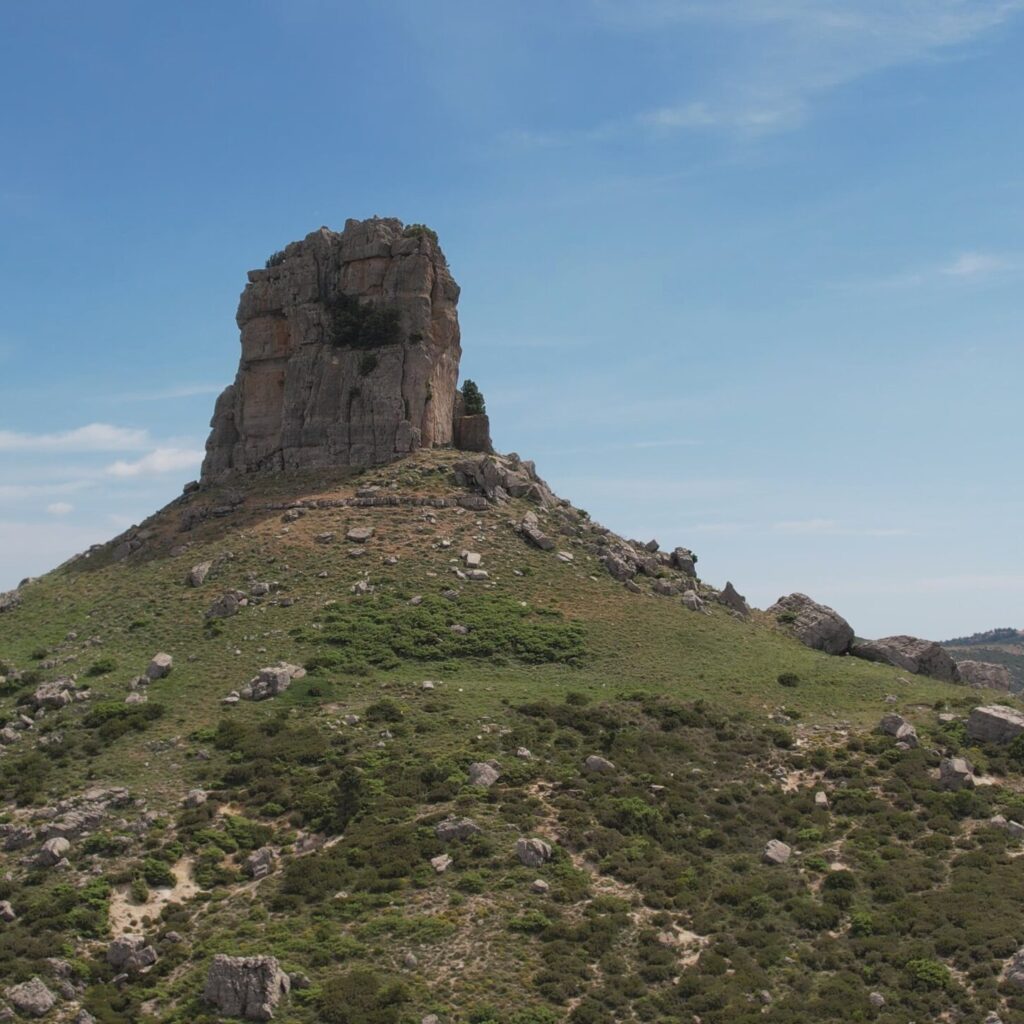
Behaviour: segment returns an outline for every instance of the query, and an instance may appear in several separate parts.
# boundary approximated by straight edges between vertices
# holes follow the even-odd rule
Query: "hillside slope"
[[[993,814],[1024,821],[1020,766],[1007,748],[968,749],[961,716],[990,695],[803,648],[760,613],[745,621],[710,599],[700,612],[653,592],[656,574],[627,589],[598,560],[602,530],[569,505],[539,506],[525,497],[493,502],[457,483],[458,452],[435,450],[354,475],[268,476],[188,493],[136,530],[22,588],[18,605],[0,616],[2,836],[0,896],[14,917],[0,926],[0,973],[16,1006],[34,977],[53,998],[52,1020],[203,1022],[222,1019],[203,992],[214,955],[274,956],[288,976],[264,964],[260,991],[236,1005],[255,1020],[273,1008],[274,1020],[302,1022],[544,1022],[981,1019],[997,1007],[1005,1024],[1024,1022],[1024,1000],[998,974],[1024,940],[1024,864],[1014,832],[987,824]],[[935,781],[940,756],[967,751],[984,785],[951,793]],[[871,731],[882,714],[895,710],[915,721],[923,743],[910,749]],[[542,551],[520,529],[530,512],[554,547]],[[774,838],[793,848],[787,863],[765,863],[765,845]],[[276,695],[244,700],[249,682]]]
[[[1012,689],[1019,691],[1024,689],[1024,631],[1011,628],[1002,628],[942,642],[944,646],[956,660],[974,660],[1003,665],[1008,669],[1012,678]]]

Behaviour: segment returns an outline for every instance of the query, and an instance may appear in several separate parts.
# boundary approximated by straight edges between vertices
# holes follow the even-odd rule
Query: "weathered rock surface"
[[[725,606],[743,618],[750,617],[750,608],[744,596],[738,593],[731,582],[727,582],[725,586],[718,596],[718,601]]]
[[[172,656],[163,652],[155,654],[147,667],[146,674],[149,680],[157,680],[165,677],[171,672],[173,665],[173,660]]]
[[[306,674],[306,670],[299,666],[282,662],[277,665],[261,669],[258,674],[239,690],[239,694],[242,699],[259,701],[275,697],[287,690],[293,680],[303,678]]]
[[[1024,732],[1024,713],[1003,705],[989,705],[973,708],[966,725],[966,731],[969,739],[981,742],[1008,743],[1019,735]]]
[[[482,831],[479,825],[471,819],[465,818],[449,818],[439,823],[435,828],[436,837],[443,842],[465,839]]]
[[[290,991],[290,978],[280,967],[276,958],[268,956],[235,957],[218,953],[210,966],[204,991],[205,1000],[215,1006],[220,1013],[226,1016],[262,1021],[273,1019],[274,1010],[280,999]]]
[[[1006,982],[1019,989],[1024,989],[1024,947],[1022,947],[1007,961],[1004,971],[1004,975]]]
[[[381,464],[422,447],[452,444],[455,426],[457,382],[461,347],[456,309],[459,291],[436,239],[428,232],[405,228],[399,220],[374,218],[366,221],[348,220],[341,234],[323,227],[275,255],[267,269],[250,271],[236,317],[241,333],[242,357],[235,381],[217,400],[202,476],[204,483],[235,473]]]
[[[776,839],[772,839],[767,843],[763,854],[763,858],[766,863],[777,865],[782,865],[788,862],[792,853],[791,847],[787,844]]]
[[[971,687],[997,689],[1009,691],[1012,678],[1009,671],[1005,666],[995,663],[970,660],[956,661],[956,667],[961,681]]]
[[[124,935],[113,940],[108,946],[106,953],[107,962],[117,970],[132,973],[138,972],[156,963],[158,956],[153,946],[148,944],[143,936],[137,935]]]
[[[517,840],[516,847],[516,855],[522,865],[529,867],[539,867],[551,859],[552,851],[550,845],[541,839],[522,837]]]
[[[789,627],[796,638],[807,647],[834,655],[841,655],[848,652],[854,639],[854,632],[847,621],[830,607],[819,604],[806,595],[799,593],[793,593],[780,599],[767,609],[767,613],[774,616],[782,625]]]
[[[31,980],[8,988],[5,993],[11,1004],[18,1013],[30,1017],[43,1017],[53,1008],[57,1001],[56,995],[37,977],[33,977]]]
[[[955,662],[940,644],[905,635],[898,635],[854,644],[849,652],[855,656],[867,660],[893,665],[913,674],[919,674],[946,681],[958,681],[959,676]]]
[[[189,571],[186,577],[186,582],[189,586],[198,587],[203,584],[212,566],[212,561],[204,561],[193,566]]]
[[[265,846],[256,850],[246,858],[244,866],[247,875],[255,880],[259,880],[266,877],[273,871],[277,858],[277,853],[273,848]]]
[[[473,786],[490,787],[500,778],[501,773],[500,766],[495,762],[476,762],[469,765],[468,770],[468,783]]]
[[[883,716],[879,724],[879,731],[886,735],[891,736],[913,748],[919,746],[919,739],[914,726],[900,715],[891,713]]]
[[[588,773],[605,773],[615,771],[615,765],[609,760],[599,755],[589,755],[584,762],[584,770]]]
[[[941,759],[939,770],[939,782],[941,789],[955,791],[963,789],[972,789],[976,786],[971,764],[966,759],[958,757]]]

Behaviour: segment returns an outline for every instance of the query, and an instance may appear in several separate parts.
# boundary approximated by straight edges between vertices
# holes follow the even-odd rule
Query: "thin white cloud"
[[[989,253],[972,251],[963,253],[958,256],[948,265],[940,270],[942,274],[953,277],[976,279],[982,277],[986,277],[1011,267],[1010,263],[1002,257]]]
[[[74,511],[75,506],[68,502],[59,501],[51,503],[46,507],[46,511],[50,514],[56,516],[63,516],[68,515]]]
[[[797,127],[821,97],[852,82],[892,68],[956,55],[961,49],[1024,10],[1024,0],[786,0],[593,0],[593,8],[606,24],[618,31],[664,35],[687,32],[695,23],[722,34],[721,57],[708,77],[693,92],[636,115],[632,125],[661,133],[718,128],[742,134],[762,134]],[[629,122],[621,120],[563,136],[568,141],[621,134]],[[550,146],[558,136],[542,132],[536,138]]]
[[[0,451],[13,452],[82,452],[125,451],[143,449],[152,443],[147,430],[127,428],[101,423],[94,423],[67,431],[33,434],[0,429]]]
[[[75,480],[40,484],[30,483],[18,483],[0,484],[0,504],[75,493],[93,485],[91,481],[79,479]]]
[[[132,461],[119,460],[106,467],[105,472],[110,476],[122,478],[144,475],[154,475],[196,468],[201,462],[205,453],[200,450],[173,448],[156,448],[139,459]]]

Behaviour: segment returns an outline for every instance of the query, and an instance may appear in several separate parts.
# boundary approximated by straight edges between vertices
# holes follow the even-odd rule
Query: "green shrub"
[[[373,971],[366,969],[356,969],[330,978],[323,985],[318,1004],[321,1019],[327,1024],[397,1024],[400,1018],[401,1008],[408,998],[404,985],[399,981],[381,977]]]
[[[86,671],[85,674],[90,677],[96,677],[108,674],[116,669],[117,665],[116,660],[112,657],[107,656],[96,660]]]
[[[438,237],[437,232],[425,225],[420,223],[416,223],[406,226],[403,232],[403,237],[427,237],[436,244],[438,244]]]
[[[800,681],[798,674],[791,672],[783,672],[778,675],[777,680],[778,684],[785,687],[794,688],[798,686]]]
[[[330,339],[335,346],[366,349],[399,343],[401,339],[400,330],[400,315],[396,309],[369,301],[362,301],[357,297],[339,292],[326,306],[328,316]]]
[[[949,969],[942,963],[933,959],[922,958],[909,961],[905,968],[910,980],[912,987],[927,990],[939,990],[949,988],[951,981],[951,975]]]
[[[284,262],[286,257],[284,252],[279,250],[271,254],[265,261],[265,269],[269,269],[280,265]]]
[[[484,398],[481,391],[474,381],[467,379],[463,384],[461,391],[463,399],[464,411],[466,415],[480,415],[486,413],[486,408]]]

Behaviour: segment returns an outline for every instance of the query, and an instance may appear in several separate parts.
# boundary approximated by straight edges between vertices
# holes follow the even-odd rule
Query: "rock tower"
[[[406,226],[396,218],[347,221],[341,233],[322,228],[270,257],[265,269],[250,271],[237,313],[242,352],[236,379],[217,399],[202,470],[203,482],[263,470],[297,470],[382,464],[422,447],[458,444],[480,450],[490,448],[486,417],[464,416],[457,386],[461,351],[456,305],[460,294],[434,232],[419,225]]]

